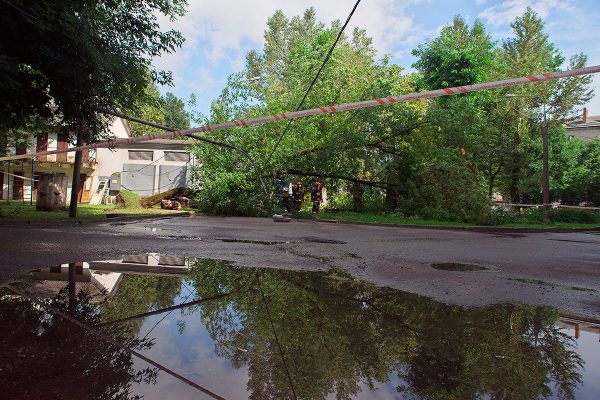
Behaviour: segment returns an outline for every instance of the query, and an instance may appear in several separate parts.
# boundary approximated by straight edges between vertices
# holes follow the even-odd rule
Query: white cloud
[[[478,15],[492,25],[497,26],[508,24],[513,21],[516,17],[520,16],[526,11],[527,7],[531,7],[543,19],[547,18],[550,13],[554,11],[567,11],[574,10],[570,0],[505,0],[499,4],[489,7]]]
[[[288,16],[301,15],[307,7],[314,6],[316,10],[318,19],[328,23],[336,19],[344,21],[356,0],[342,0],[315,3],[307,0],[262,0],[248,1],[224,0],[213,2],[191,0],[186,15],[177,21],[171,22],[164,18],[160,20],[162,28],[173,28],[179,30],[186,39],[183,47],[173,54],[168,54],[155,61],[155,67],[173,70],[176,78],[191,58],[199,58],[210,63],[216,63],[226,59],[231,59],[231,66],[238,68],[242,65],[243,55],[249,48],[261,48],[267,19],[279,8]],[[391,52],[400,43],[409,45],[423,37],[415,33],[421,30],[413,25],[413,17],[406,14],[406,6],[418,3],[424,0],[412,0],[408,2],[400,2],[393,0],[370,0],[359,5],[347,31],[356,26],[366,29],[368,34],[373,37],[375,47],[382,53]]]

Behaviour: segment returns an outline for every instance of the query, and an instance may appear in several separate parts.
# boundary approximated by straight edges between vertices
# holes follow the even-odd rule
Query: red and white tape
[[[122,144],[130,144],[164,138],[169,138],[194,133],[215,131],[238,127],[244,127],[296,118],[333,113],[396,103],[478,91],[501,88],[525,84],[596,73],[600,73],[600,66],[593,66],[585,68],[555,72],[510,79],[442,89],[396,96],[391,96],[358,102],[327,106],[248,119],[244,119],[220,124],[202,126],[202,127],[160,134],[120,139],[107,140],[94,144],[63,149],[11,156],[0,157],[0,161],[24,159],[47,155],[91,149],[117,147]]]

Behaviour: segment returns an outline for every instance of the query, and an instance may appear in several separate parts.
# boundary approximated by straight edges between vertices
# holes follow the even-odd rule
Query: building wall
[[[186,182],[188,182],[191,168],[193,161],[190,156],[190,162],[165,161],[165,152],[175,151],[184,152],[180,150],[137,149],[132,148],[130,149],[117,148],[112,150],[111,149],[97,149],[97,165],[93,175],[92,187],[94,191],[97,189],[101,178],[110,177],[117,173],[125,174],[129,171],[140,171],[140,174],[146,174],[151,173],[154,169],[154,175],[153,184],[144,189],[140,187],[132,188],[123,187],[126,189],[136,189],[132,190],[143,197],[152,195],[169,189],[160,188],[161,180],[161,166],[171,167],[169,171],[164,171],[163,175],[172,174],[172,169],[176,167],[187,167]],[[133,160],[129,158],[129,150],[153,151],[152,161],[148,160]],[[149,165],[155,166],[155,168],[144,168]],[[165,185],[163,176],[163,186]]]
[[[129,150],[135,150],[135,148],[129,149],[118,148],[114,150],[102,148],[90,153],[90,159],[96,161],[95,166],[93,163],[83,168],[81,173],[89,176],[84,184],[86,189],[92,190],[92,195],[97,191],[101,178],[108,178],[117,173],[123,173],[125,164],[129,164],[128,168],[143,168],[147,165],[151,164],[155,166],[153,179],[148,179],[152,184],[144,184],[148,189],[141,189],[136,192],[142,196],[149,196],[159,192],[161,183],[164,187],[171,181],[180,182],[181,177],[177,175],[181,168],[186,168],[185,181],[188,182],[190,170],[195,160],[188,162],[166,161],[164,157],[166,151],[184,152],[181,150],[139,149],[153,152],[152,161],[144,160],[129,160]],[[73,164],[75,153],[67,153],[66,162],[57,162],[57,154],[48,155],[46,160],[35,162],[34,170],[35,175],[46,173],[60,173],[67,176],[68,184],[67,198],[70,198],[72,183]],[[14,187],[14,181],[20,179],[6,174],[7,164],[5,163],[0,166],[0,174],[4,174],[2,196],[2,200],[7,200],[12,197]],[[115,138],[130,138],[127,122],[117,117],[111,124],[110,131]],[[58,133],[48,133],[47,151],[58,149]],[[27,179],[23,181],[24,202],[29,201],[32,188],[31,181]],[[37,151],[37,139],[32,137],[27,149],[28,154]],[[11,173],[21,174],[21,161],[14,161],[11,166]],[[31,177],[31,160],[26,160],[24,166],[24,177]],[[16,151],[14,146],[8,147],[8,155],[14,155]],[[152,168],[146,168],[140,173],[145,173]],[[163,172],[161,176],[161,165]]]
[[[600,137],[600,126],[596,127],[587,127],[575,128],[567,127],[567,135],[572,137],[576,137],[584,141],[592,141]]]

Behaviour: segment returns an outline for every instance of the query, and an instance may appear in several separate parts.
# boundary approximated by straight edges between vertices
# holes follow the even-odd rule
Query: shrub
[[[517,224],[543,224],[543,208],[529,208],[521,210],[516,207],[509,211],[500,208],[492,210],[490,218],[490,224],[496,225]],[[550,212],[550,220],[553,222],[580,223],[600,223],[600,216],[589,211],[585,210],[552,209]]]
[[[559,209],[555,210],[551,210],[550,216],[551,221],[556,222],[579,223],[600,223],[600,215],[587,210],[565,209]]]
[[[138,209],[142,208],[140,201],[140,196],[133,192],[126,190],[121,190],[117,196],[117,202],[121,208],[130,209]]]
[[[198,201],[200,210],[209,214],[239,216],[265,216],[269,214],[269,205],[265,200],[259,184],[256,179],[252,176],[243,172],[233,172],[219,171],[203,177],[202,188],[195,199]]]

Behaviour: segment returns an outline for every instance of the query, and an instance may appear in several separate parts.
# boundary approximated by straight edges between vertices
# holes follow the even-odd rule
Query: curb
[[[195,212],[191,211],[169,214],[162,214],[154,215],[150,214],[144,215],[132,215],[116,213],[110,214],[106,214],[104,219],[91,218],[87,219],[47,220],[16,220],[0,221],[0,226],[14,226],[31,225],[70,224],[75,225],[88,224],[109,223],[113,221],[128,221],[143,220],[158,219],[191,216],[195,215]]]
[[[317,222],[338,224],[359,225],[396,228],[425,229],[434,230],[461,231],[466,231],[484,233],[560,233],[593,232],[600,232],[600,226],[592,226],[588,228],[563,228],[559,227],[549,228],[532,227],[530,228],[512,227],[490,226],[457,226],[402,224],[392,224],[357,221],[325,219],[316,219]]]

